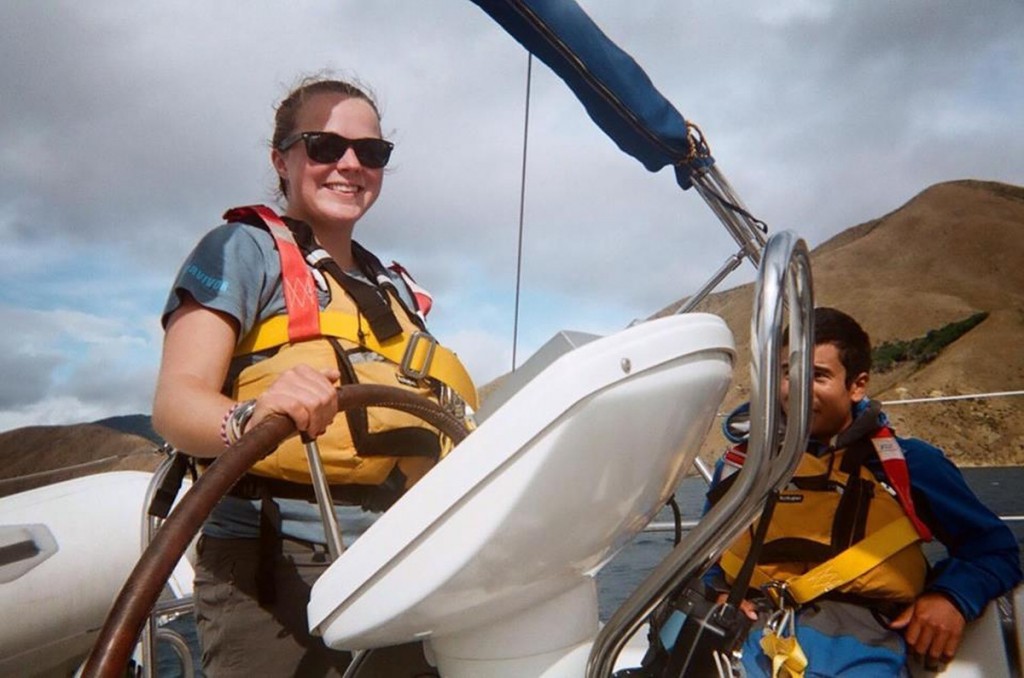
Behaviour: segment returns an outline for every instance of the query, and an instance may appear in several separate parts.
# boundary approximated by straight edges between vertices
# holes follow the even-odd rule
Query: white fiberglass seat
[[[310,627],[334,648],[365,649],[426,639],[444,675],[543,675],[553,664],[582,666],[598,628],[594,574],[659,511],[693,461],[730,383],[735,344],[723,320],[708,314],[688,314],[651,321],[591,342],[561,357],[515,394],[364,534],[314,585],[308,609]],[[515,662],[529,656],[535,669]]]

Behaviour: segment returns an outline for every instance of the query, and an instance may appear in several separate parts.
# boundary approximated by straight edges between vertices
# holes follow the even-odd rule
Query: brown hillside
[[[65,426],[31,426],[0,433],[0,497],[87,474],[119,470],[154,470],[163,458],[151,440],[91,423]]]
[[[1024,188],[997,183],[965,180],[931,186],[893,213],[843,232],[811,252],[816,305],[839,307],[860,320],[875,342],[913,339],[982,311],[990,312],[989,318],[941,352],[934,361],[922,367],[907,366],[873,378],[871,396],[884,400],[1016,390],[1024,389],[1024,229]],[[1024,464],[1024,398],[1018,397],[919,405],[893,405],[887,408],[900,434],[922,438],[939,445],[960,465]],[[740,354],[732,388],[724,405],[725,410],[749,398],[749,332],[753,285],[746,285],[710,296],[698,309],[722,315],[734,332]],[[714,431],[703,449],[709,457],[717,453],[725,443]]]

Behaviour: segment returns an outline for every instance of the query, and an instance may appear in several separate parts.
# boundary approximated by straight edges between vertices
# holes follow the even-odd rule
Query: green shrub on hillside
[[[931,330],[924,336],[913,340],[884,342],[872,350],[872,370],[876,372],[885,372],[892,369],[900,363],[912,360],[919,366],[934,360],[942,349],[955,341],[988,317],[988,312],[980,312],[960,321],[954,322],[936,330]]]

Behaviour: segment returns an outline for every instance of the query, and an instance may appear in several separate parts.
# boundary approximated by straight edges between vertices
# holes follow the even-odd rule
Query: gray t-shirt
[[[226,313],[238,322],[239,338],[245,337],[254,326],[270,317],[286,313],[279,257],[271,234],[262,228],[240,223],[220,225],[204,236],[182,265],[164,308],[162,322],[165,326],[168,318],[180,305],[184,294],[188,294],[204,307]],[[256,538],[259,533],[259,502],[226,496],[217,505],[203,526],[203,533],[213,537],[228,538]],[[280,508],[282,534],[289,537],[325,544],[324,531],[317,507],[303,500],[275,499]],[[364,511],[358,507],[336,506],[345,543],[349,544],[375,521],[379,514]],[[415,308],[411,293],[398,274],[388,270],[391,280],[384,282],[394,288],[408,308]],[[329,302],[329,293],[318,285],[318,293],[321,309]],[[358,272],[345,272],[365,281],[365,276]]]
[[[239,338],[244,337],[258,323],[270,317],[286,313],[282,283],[280,259],[271,234],[264,229],[246,224],[230,223],[217,227],[203,237],[181,267],[163,311],[162,322],[165,326],[168,317],[181,303],[182,294],[187,292],[202,306],[226,313],[239,322]],[[416,309],[414,297],[398,273],[385,269],[391,280],[383,282],[396,292],[408,309]],[[321,309],[329,303],[329,293],[318,284],[318,295]],[[349,276],[368,281],[359,271],[345,271]]]

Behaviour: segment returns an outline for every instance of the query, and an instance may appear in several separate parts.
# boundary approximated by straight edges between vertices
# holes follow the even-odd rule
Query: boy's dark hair
[[[840,360],[846,371],[846,387],[850,386],[859,374],[869,372],[871,365],[871,346],[869,336],[856,320],[850,316],[836,309],[827,307],[814,308],[814,345],[832,344],[838,349]]]

